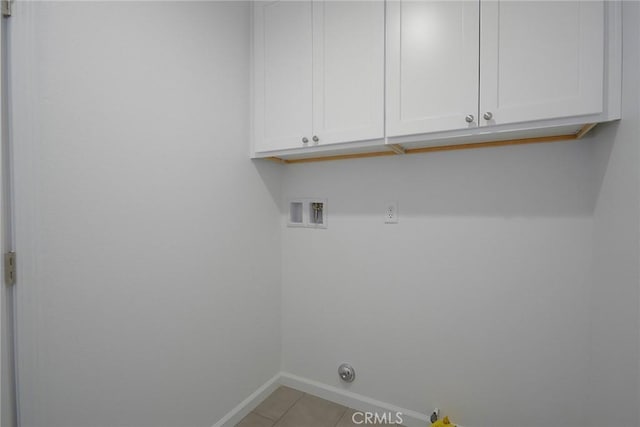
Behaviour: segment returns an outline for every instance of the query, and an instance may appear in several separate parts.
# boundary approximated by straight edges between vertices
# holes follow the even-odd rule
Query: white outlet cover
[[[385,203],[385,224],[398,224],[398,203],[399,202],[395,201]]]

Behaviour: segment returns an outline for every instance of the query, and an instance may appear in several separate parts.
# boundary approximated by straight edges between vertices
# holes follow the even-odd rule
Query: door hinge
[[[6,285],[14,285],[16,282],[16,254],[14,251],[5,253],[4,260],[5,277],[5,281]]]
[[[13,2],[15,0],[0,0],[1,4],[2,16],[4,17],[8,17],[12,16]]]

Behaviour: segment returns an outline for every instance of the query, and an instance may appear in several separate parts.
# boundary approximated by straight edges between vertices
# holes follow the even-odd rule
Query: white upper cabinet
[[[384,135],[384,1],[312,1],[295,1],[254,2],[254,84],[253,88],[254,106],[254,151],[263,152],[321,146],[331,144],[378,139],[381,146]]]
[[[387,2],[387,137],[433,133],[471,128],[603,113],[605,17],[603,1],[538,1],[486,0],[469,2],[451,1],[398,1]]]
[[[312,117],[312,5],[310,1],[277,1],[275,2],[256,2],[254,6],[254,84],[253,88],[254,108],[254,119],[253,124],[254,146],[256,151],[289,149],[302,146],[302,138],[311,139]]]
[[[254,1],[253,74],[253,156],[258,157],[280,157],[290,160],[345,154],[407,154],[426,147],[520,140],[572,139],[582,137],[595,124],[620,118],[621,78],[621,2],[598,0],[464,0],[366,0],[356,1],[309,0]]]
[[[313,112],[313,132],[321,144],[326,144],[384,138],[384,1],[313,1],[313,18],[314,26],[313,41],[314,45],[313,52],[314,63],[313,76],[314,85]]]
[[[453,130],[477,127],[478,100],[479,28],[479,1],[400,1],[387,2],[387,136],[395,136]]]
[[[496,125],[601,113],[603,108],[605,14],[603,1],[483,1],[481,2],[480,67],[480,125]]]

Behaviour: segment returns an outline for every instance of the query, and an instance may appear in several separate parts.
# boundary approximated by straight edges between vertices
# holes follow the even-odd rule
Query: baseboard
[[[359,411],[383,413],[401,413],[403,420],[402,425],[406,427],[424,427],[429,425],[427,415],[406,409],[352,392],[288,373],[282,372],[273,377],[216,423],[213,427],[233,427],[275,390],[282,385],[322,398]]]
[[[243,401],[234,408],[216,423],[212,427],[233,427],[238,423],[257,406],[267,397],[280,386],[280,380],[281,374],[279,373],[269,380]]]
[[[402,425],[408,427],[424,427],[430,425],[428,421],[428,416],[417,412],[402,408],[355,393],[291,374],[282,372],[279,379],[280,384],[299,390],[304,392],[357,410],[381,413],[401,413],[403,420]]]

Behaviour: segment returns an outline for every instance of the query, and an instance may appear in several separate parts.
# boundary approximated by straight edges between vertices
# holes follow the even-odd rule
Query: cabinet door
[[[481,69],[480,114],[491,113],[491,120],[480,117],[480,125],[502,124],[600,113],[603,108],[603,74],[604,6],[602,1],[482,1],[481,6]]]
[[[384,1],[313,1],[313,59],[314,63],[313,81],[313,128],[319,144],[326,144],[384,138]]]
[[[254,7],[254,147],[255,151],[268,151],[301,147],[308,144],[301,143],[304,137],[311,139],[312,123],[312,5],[309,1],[298,1],[255,2]]]
[[[461,129],[477,127],[479,63],[479,1],[406,1],[402,0],[387,2],[387,136],[394,136]],[[469,123],[465,119],[467,115],[473,116]]]

